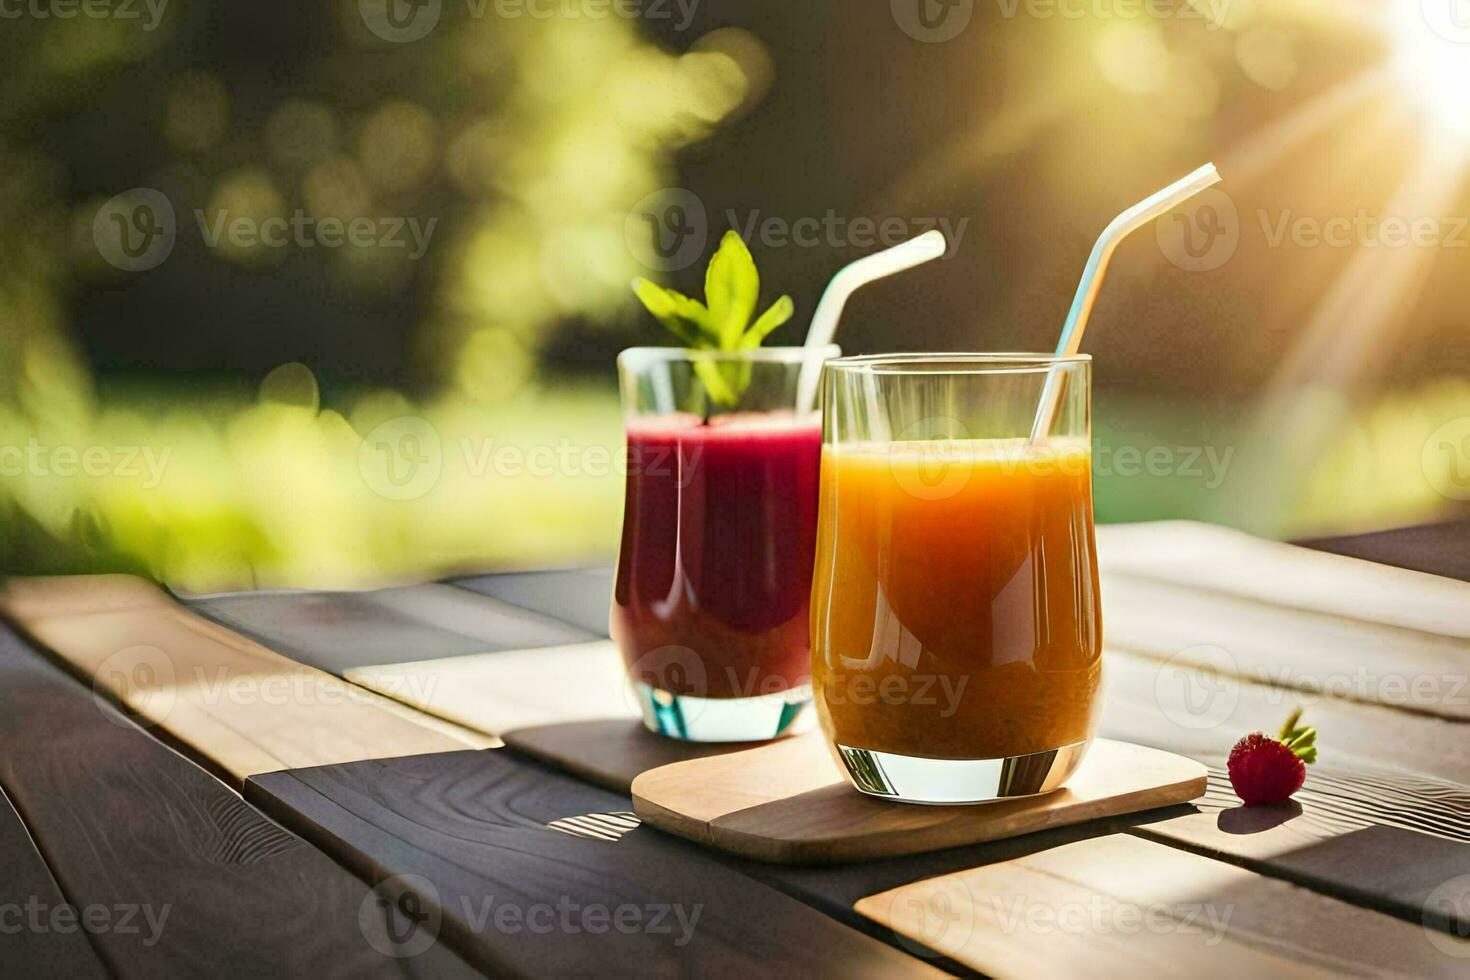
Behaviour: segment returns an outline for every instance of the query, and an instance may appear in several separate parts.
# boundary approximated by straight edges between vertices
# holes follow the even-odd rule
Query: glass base
[[[836,745],[837,753],[854,787],[868,795],[904,802],[939,805],[975,804],[1048,793],[1058,789],[1075,772],[1091,742],[1087,740],[1057,749],[1024,755],[989,759],[961,760],[915,757]]]
[[[675,694],[641,682],[632,682],[633,692],[640,708],[645,725],[652,732],[683,741],[714,743],[767,741],[810,728],[812,691],[809,685],[770,695],[745,698],[716,699]]]

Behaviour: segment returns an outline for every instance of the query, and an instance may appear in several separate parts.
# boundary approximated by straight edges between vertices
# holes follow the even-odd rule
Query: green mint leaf
[[[701,348],[710,346],[707,333],[708,313],[701,304],[671,289],[664,288],[640,277],[634,281],[633,286],[635,293],[648,311],[689,348]]]
[[[790,296],[782,296],[771,308],[767,310],[745,334],[740,345],[742,349],[754,349],[760,347],[768,335],[791,319],[795,310],[794,303]]]
[[[731,350],[737,348],[759,300],[760,278],[751,253],[737,232],[729,231],[724,237],[718,250],[708,266],[706,277],[706,302],[710,311],[711,323],[721,349]]]
[[[733,407],[737,404],[744,387],[736,388],[737,383],[726,377],[726,368],[738,367],[742,365],[724,365],[714,361],[700,360],[695,362],[694,369],[697,376],[703,384],[711,399],[716,403],[727,408]]]
[[[706,272],[706,295],[703,303],[642,278],[634,279],[633,290],[642,303],[687,349],[734,352],[757,349],[772,332],[790,320],[794,313],[794,304],[789,296],[783,296],[754,323],[750,322],[759,302],[760,276],[750,252],[737,232],[731,231],[725,235]],[[694,370],[710,401],[725,408],[735,408],[751,383],[752,367],[748,361],[695,361]]]

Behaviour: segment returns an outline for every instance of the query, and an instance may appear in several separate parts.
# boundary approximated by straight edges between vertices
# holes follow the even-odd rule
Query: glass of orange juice
[[[824,435],[811,618],[812,682],[818,718],[853,786],[867,794],[918,803],[972,803],[1043,793],[1059,788],[1079,765],[1096,728],[1101,672],[1101,628],[1091,489],[1090,358],[1021,354],[919,354],[845,358],[829,362],[824,377]],[[1039,417],[1050,423],[1033,434]]]

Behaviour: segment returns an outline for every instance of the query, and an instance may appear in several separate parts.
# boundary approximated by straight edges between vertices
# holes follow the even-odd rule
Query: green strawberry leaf
[[[1310,764],[1316,761],[1317,755],[1315,744],[1317,729],[1310,727],[1297,727],[1303,711],[1298,708],[1291,715],[1281,730],[1279,740],[1305,763]]]

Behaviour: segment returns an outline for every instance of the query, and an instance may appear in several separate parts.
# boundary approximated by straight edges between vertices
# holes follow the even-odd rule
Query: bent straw
[[[831,345],[846,305],[855,292],[869,284],[942,257],[948,250],[947,239],[941,231],[934,230],[881,252],[859,259],[840,270],[831,280],[814,314],[805,344],[808,352]],[[821,364],[808,360],[802,367],[798,383],[797,411],[804,413],[814,409]]]
[[[1113,253],[1121,241],[1135,231],[1221,180],[1213,163],[1207,164],[1121,213],[1107,226],[1097,241],[1086,265],[1056,351],[1057,358],[1074,356],[1080,349],[1082,337]],[[1054,367],[1050,369],[1030,437],[1032,443],[1039,442],[1050,431],[1060,395],[1059,377]]]

